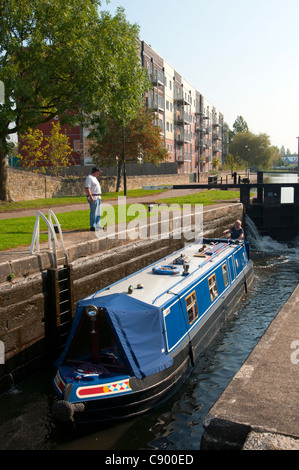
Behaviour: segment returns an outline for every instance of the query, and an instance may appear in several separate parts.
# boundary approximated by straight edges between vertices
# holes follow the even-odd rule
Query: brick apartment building
[[[170,154],[171,161],[177,162],[179,173],[189,173],[198,170],[202,172],[211,170],[215,157],[221,164],[228,151],[228,129],[225,128],[223,115],[181,75],[145,42],[141,40],[140,45],[141,64],[147,71],[153,86],[147,97],[146,103],[149,108],[155,111],[156,116],[156,124],[160,125],[165,144]]]
[[[146,69],[152,85],[152,89],[146,97],[146,106],[154,111],[156,116],[155,123],[160,126],[164,144],[169,153],[169,162],[176,162],[178,169],[178,173],[207,172],[213,168],[213,161],[216,157],[220,164],[228,153],[228,131],[225,127],[223,114],[214,106],[162,57],[147,44],[143,41],[139,41],[140,45],[140,58],[142,66]],[[73,149],[71,163],[75,165],[91,165],[92,161],[88,151],[88,129],[84,129],[79,126],[75,127],[62,126],[62,131],[70,137],[70,144]],[[51,122],[39,126],[45,136],[50,135]]]

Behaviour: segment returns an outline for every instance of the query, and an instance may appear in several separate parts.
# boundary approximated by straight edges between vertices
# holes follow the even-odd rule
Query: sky
[[[155,50],[180,74],[224,115],[224,121],[232,128],[237,117],[242,116],[247,123],[250,131],[256,134],[263,133],[269,135],[272,144],[279,148],[284,147],[294,153],[298,153],[299,120],[299,0],[125,0],[111,0],[108,5],[103,0],[101,9],[106,10],[114,14],[118,7],[123,7],[128,21],[139,25],[140,30],[139,37]]]

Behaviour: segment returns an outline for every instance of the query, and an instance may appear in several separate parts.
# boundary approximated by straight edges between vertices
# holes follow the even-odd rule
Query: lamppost
[[[249,167],[249,160],[246,160],[247,164],[247,176],[249,180],[249,170],[250,172]],[[249,154],[250,152],[250,148],[248,148],[248,145],[245,145],[245,147],[248,152]]]
[[[123,168],[124,186],[124,196],[128,195],[127,194],[127,184],[126,169],[126,165],[125,148],[125,127],[123,124],[122,128],[123,146],[123,163],[124,167]]]
[[[3,105],[4,103],[4,94],[5,90],[4,86],[4,82],[0,80],[0,104]]]

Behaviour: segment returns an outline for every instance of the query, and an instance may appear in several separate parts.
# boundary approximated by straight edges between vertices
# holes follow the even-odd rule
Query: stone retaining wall
[[[55,177],[18,170],[8,169],[8,195],[10,200],[15,201],[50,198],[55,197],[76,196],[85,195],[85,177],[69,177],[67,178]],[[189,184],[189,174],[177,175],[167,175],[127,176],[127,189],[138,189],[148,185],[161,185],[184,184]],[[114,192],[116,187],[116,177],[106,177],[104,176],[99,178],[103,192]]]
[[[55,197],[76,196],[85,195],[85,176],[56,177],[8,168],[8,195],[10,200],[15,201],[50,198]],[[195,181],[195,174],[156,174],[151,175],[143,175],[127,176],[127,189],[139,189],[145,186],[151,186],[188,184]],[[116,177],[112,176],[100,176],[99,178],[103,192],[114,192],[116,188]],[[224,172],[218,175],[219,182],[222,176],[224,183],[228,177],[231,183],[231,174]],[[207,172],[200,174],[200,183],[207,183],[209,175]],[[121,184],[121,189],[123,189],[123,178]]]

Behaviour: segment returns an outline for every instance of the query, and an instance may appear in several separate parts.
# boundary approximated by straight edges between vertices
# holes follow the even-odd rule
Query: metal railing
[[[40,217],[45,222],[48,228],[48,246],[49,250],[53,250],[55,266],[56,268],[58,265],[58,261],[64,259],[65,263],[63,264],[68,264],[67,252],[64,245],[63,236],[60,224],[56,216],[50,208],[48,211],[48,218],[40,211],[36,211],[36,217],[32,240],[30,248],[30,252],[31,254],[40,252]],[[59,247],[59,242],[60,240],[62,250],[64,254],[64,258],[57,258],[57,251]],[[59,240],[56,235],[57,231],[59,235]],[[53,218],[55,223],[53,223],[52,218]]]

